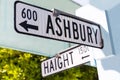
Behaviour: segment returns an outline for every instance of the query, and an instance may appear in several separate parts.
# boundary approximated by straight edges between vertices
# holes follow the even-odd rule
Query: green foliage
[[[39,80],[41,78],[40,69],[40,62],[42,61],[40,61],[42,57],[41,56],[33,55],[32,55],[28,53],[17,51],[9,49],[0,48],[0,79],[3,80]]]
[[[62,72],[55,74],[51,76],[49,76],[45,78],[42,79],[45,80],[98,80],[97,72],[96,68],[85,65],[81,65],[83,66],[80,66],[66,70]]]
[[[40,65],[42,60],[46,59],[47,57],[44,56],[34,55],[30,53],[23,52],[10,49],[2,48],[0,48],[0,80],[98,80],[96,68],[90,67],[85,65],[79,66],[78,67],[69,69],[52,75],[44,78],[42,78],[41,73],[41,69]]]

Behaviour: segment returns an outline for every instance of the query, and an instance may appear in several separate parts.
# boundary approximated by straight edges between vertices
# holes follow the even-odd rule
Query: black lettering
[[[30,9],[27,9],[27,18],[30,20],[32,16],[31,11]]]
[[[71,38],[70,27],[70,23],[67,19],[67,21],[64,20],[66,19],[63,20],[64,26],[65,37],[67,37],[67,29],[68,31],[69,38]],[[66,26],[66,24],[67,24],[67,25]]]
[[[33,20],[36,21],[37,21],[37,12],[35,11],[33,11]]]
[[[50,60],[50,73],[52,69],[54,72],[54,66],[52,60]]]
[[[86,40],[85,27],[85,26],[80,24],[79,27],[80,25],[80,33],[82,41],[85,41]],[[82,28],[82,26],[83,26],[83,27]]]
[[[51,30],[53,35],[55,35],[55,32],[54,31],[52,22],[51,17],[52,16],[48,15],[47,26],[46,34],[47,33],[49,33],[50,28]]]
[[[87,29],[88,37],[88,42],[92,42],[93,44],[92,35],[92,31],[90,27],[88,26],[87,25]]]
[[[95,36],[96,45],[98,43],[97,40],[97,28],[95,32],[94,29],[94,28],[92,28]]]
[[[44,65],[44,70],[45,74],[48,73],[49,73],[48,62],[46,63],[48,65],[45,65],[45,62]]]
[[[56,32],[58,36],[62,36],[62,30],[60,26],[59,22],[61,22],[61,19],[57,17],[55,20],[58,27],[59,31],[56,31]]]
[[[73,65],[73,59],[72,55],[73,51],[69,53],[71,57],[71,62]]]
[[[55,69],[57,70],[56,58],[54,59],[55,63]]]
[[[66,54],[66,59],[64,55],[63,55],[64,67],[66,67],[65,61],[66,63],[67,61],[68,67],[69,65],[68,54]]]
[[[62,65],[62,61],[60,61],[61,59],[61,57],[58,57],[58,68],[61,69],[63,64]]]
[[[73,31],[73,35],[74,39],[79,39],[78,27],[77,23],[73,22],[72,21]]]

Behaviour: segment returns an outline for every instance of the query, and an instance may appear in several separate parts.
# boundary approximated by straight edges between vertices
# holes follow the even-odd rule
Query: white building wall
[[[120,6],[118,6],[107,11],[106,12],[98,9],[88,4],[89,5],[86,5],[76,10],[76,15],[83,18],[93,21],[100,24],[101,26],[103,39],[104,41],[104,47],[103,49],[99,49],[93,48],[93,53],[95,60],[96,58],[97,67],[99,78],[99,80],[120,80],[120,53],[119,55],[120,46],[119,48],[120,42],[120,36],[119,38],[120,32],[120,12],[117,11],[120,11]]]

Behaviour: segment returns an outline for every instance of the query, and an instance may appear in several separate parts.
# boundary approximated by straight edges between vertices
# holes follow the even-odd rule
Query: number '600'
[[[30,20],[33,19],[35,21],[37,21],[37,12],[36,11],[32,11],[29,9],[23,8],[22,13],[21,14],[22,18],[26,18]]]

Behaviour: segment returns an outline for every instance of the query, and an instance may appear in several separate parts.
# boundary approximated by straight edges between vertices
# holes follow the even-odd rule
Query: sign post
[[[70,14],[62,12],[58,10],[51,11],[46,9],[29,4],[20,1],[16,1],[15,4],[15,8],[14,12],[15,16],[14,19],[15,31],[19,33],[30,35],[34,36],[47,38],[57,40],[68,42],[82,44],[99,48],[102,48],[103,46],[103,42],[100,27],[100,25],[91,21],[86,20]],[[53,14],[55,13],[53,12],[57,12],[58,14],[57,16]]]
[[[44,77],[58,72],[71,68],[77,66],[81,64],[84,64],[92,60],[92,56],[91,55],[92,51],[91,47],[83,46],[76,46],[78,47],[70,48],[69,49],[64,51],[60,53],[59,54],[58,56],[54,56],[53,58],[46,60],[41,63],[42,76]]]

